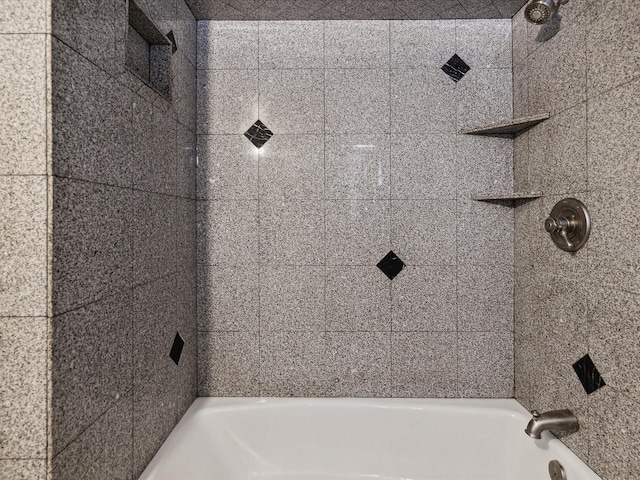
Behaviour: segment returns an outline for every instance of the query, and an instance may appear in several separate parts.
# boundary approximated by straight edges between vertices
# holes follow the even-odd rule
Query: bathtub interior
[[[143,480],[187,479],[191,480],[292,479],[306,480],[359,478],[433,480],[540,480],[548,478],[547,465],[550,460],[559,460],[566,470],[569,479],[595,480],[599,478],[554,436],[545,432],[541,440],[530,439],[523,431],[529,415],[515,400],[453,400],[293,399],[232,399],[198,398],[142,475]]]

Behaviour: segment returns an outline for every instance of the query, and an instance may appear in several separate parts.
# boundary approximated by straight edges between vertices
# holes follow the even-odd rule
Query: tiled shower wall
[[[631,0],[569,3],[561,8],[559,17],[543,28],[527,24],[521,12],[513,19],[514,59],[514,107],[516,115],[550,112],[552,118],[515,139],[515,182],[518,189],[545,192],[543,197],[516,208],[515,267],[515,395],[524,406],[541,410],[570,407],[579,418],[581,430],[563,440],[605,480],[640,479],[640,395],[637,378],[640,354],[638,339],[640,293],[637,233],[640,226],[639,170],[640,126],[640,4]],[[592,213],[593,229],[585,248],[572,255],[554,247],[542,224],[555,203],[566,196],[581,199]],[[571,366],[587,352],[607,385],[587,395]]]
[[[3,1],[0,13],[0,172],[0,479],[24,478],[45,480],[47,471],[47,421],[48,297],[48,259],[47,236],[48,214],[47,142],[48,54],[49,37],[48,4],[45,0]]]
[[[53,217],[51,407],[52,479],[136,479],[194,398],[196,391],[195,284],[195,91],[196,21],[182,0],[138,1],[140,7],[165,35],[172,30],[178,47],[170,61],[172,93],[167,99],[124,68],[128,26],[126,0],[76,2],[72,0],[54,0],[52,15],[52,125]],[[168,357],[177,331],[186,341],[178,366]]]
[[[471,192],[509,192],[512,188],[512,140],[504,138],[474,137],[457,134],[461,128],[512,118],[511,20],[478,21],[382,21],[198,22],[198,291],[199,395],[214,396],[289,396],[509,397],[513,395],[512,327],[513,205],[470,201]],[[259,151],[243,135],[258,118],[275,134]],[[375,265],[392,249],[407,266],[391,281]],[[472,68],[457,84],[440,68],[456,53]]]

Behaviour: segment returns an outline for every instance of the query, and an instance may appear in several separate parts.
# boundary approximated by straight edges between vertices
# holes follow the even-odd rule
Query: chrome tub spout
[[[541,433],[546,430],[557,432],[564,432],[571,433],[579,430],[579,424],[575,415],[569,410],[558,410],[541,413],[535,410],[532,411],[532,418],[524,431],[531,437],[537,439],[541,439]]]

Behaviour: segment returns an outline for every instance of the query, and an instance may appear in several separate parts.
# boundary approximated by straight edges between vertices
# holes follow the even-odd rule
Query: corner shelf
[[[469,197],[473,200],[480,201],[519,200],[522,200],[539,198],[544,194],[541,192],[513,192],[515,193],[493,194],[488,194],[482,195],[476,194]]]
[[[488,135],[507,134],[514,135],[530,127],[542,122],[550,117],[549,113],[544,113],[542,114],[519,118],[508,121],[461,131],[462,134],[483,135]]]

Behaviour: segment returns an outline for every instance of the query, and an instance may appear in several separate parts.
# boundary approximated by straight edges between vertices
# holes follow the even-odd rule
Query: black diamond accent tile
[[[273,136],[273,132],[272,132],[258,119],[249,129],[244,135],[258,148],[260,148]]]
[[[466,73],[471,69],[457,54],[454,54],[441,68],[443,72],[450,76],[454,82],[457,82],[463,78]]]
[[[178,366],[184,344],[184,341],[180,335],[176,333],[172,347],[170,353],[170,357]]]
[[[401,272],[405,265],[403,261],[397,257],[397,255],[392,251],[391,251],[376,265],[388,278],[392,280]]]
[[[171,43],[172,49],[172,54],[176,53],[177,49],[177,45],[173,31],[172,30],[167,33],[167,37]]]
[[[573,364],[573,368],[584,388],[587,394],[589,394],[606,385],[605,381],[604,381],[589,355],[588,354]]]

